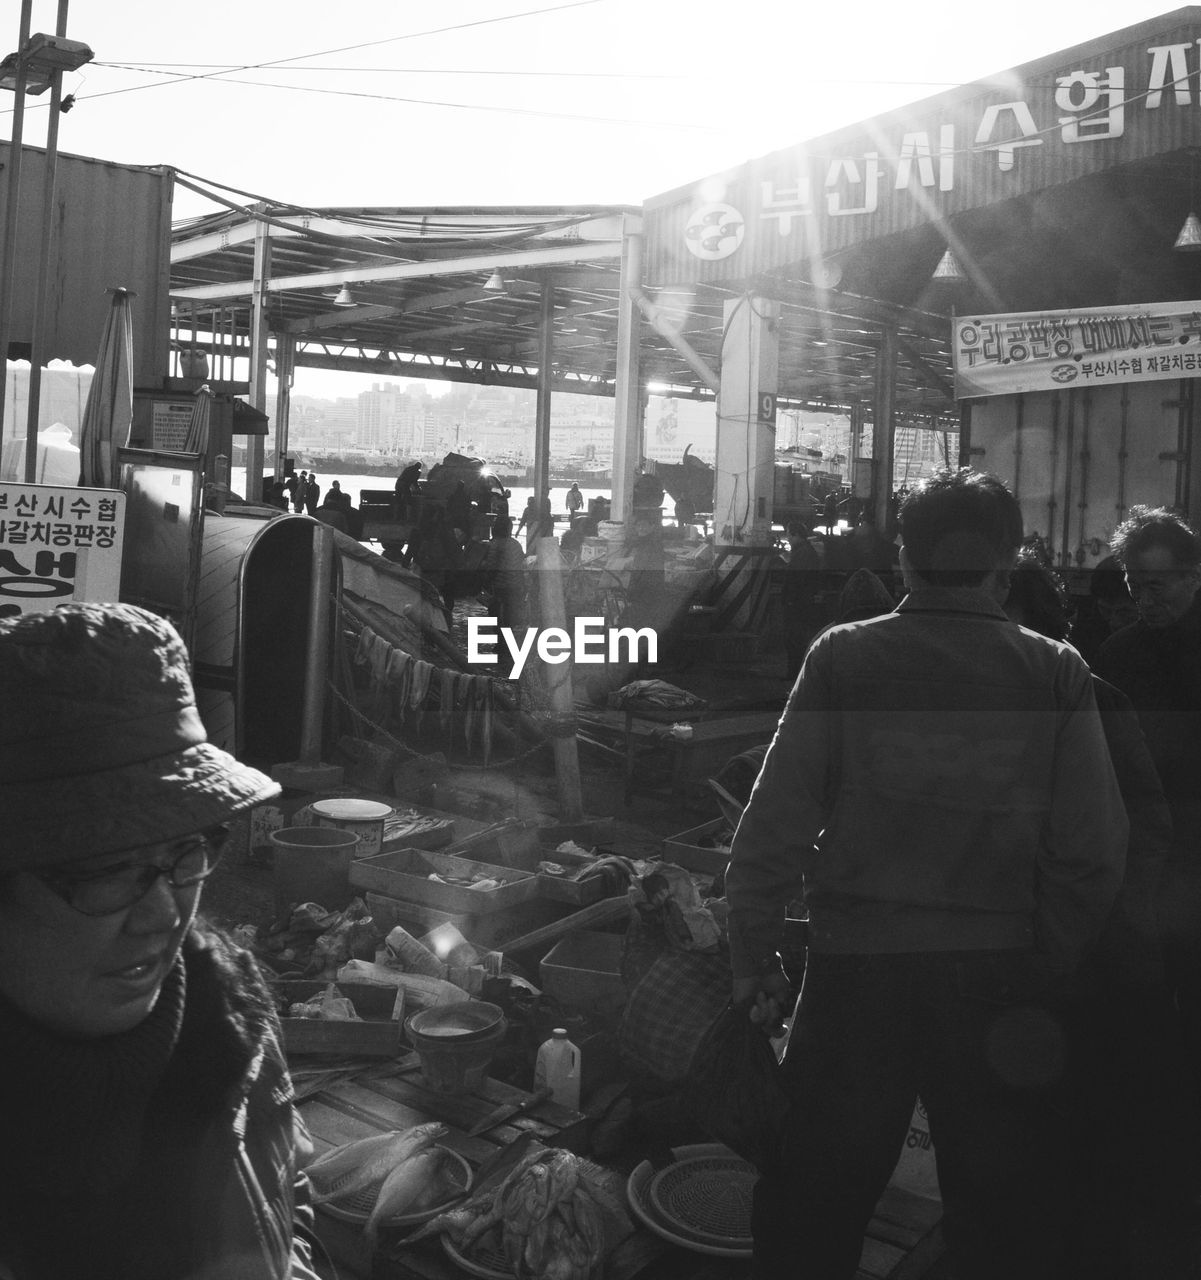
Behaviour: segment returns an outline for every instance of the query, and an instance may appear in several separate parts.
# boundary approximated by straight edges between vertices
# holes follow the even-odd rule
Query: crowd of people
[[[725,885],[734,1007],[770,1036],[792,1015],[781,1071],[782,1101],[751,1208],[755,1277],[854,1280],[868,1223],[893,1170],[919,1097],[928,1115],[955,1280],[1187,1280],[1201,1265],[1201,584],[1201,535],[1172,509],[1135,507],[1116,531],[1079,620],[1052,565],[1024,535],[1019,503],[997,477],[965,468],[918,483],[899,506],[901,601],[865,566],[847,578],[839,619],[812,638],[735,833]],[[13,1280],[157,1280],[165,1276],[314,1280],[305,1165],[312,1147],[295,1110],[272,1002],[253,958],[197,914],[201,895],[234,818],[280,794],[277,784],[205,740],[183,643],[168,622],[134,605],[80,603],[0,621],[0,779],[13,838],[0,842],[0,1103],[8,1157],[0,1171],[0,1275]],[[502,625],[524,626],[523,551],[508,513],[494,517],[483,558]],[[786,905],[802,896],[809,914],[800,1000],[781,956]],[[652,585],[662,569],[661,521],[636,516],[624,551]],[[790,530],[797,575],[822,572],[803,527]],[[454,531],[447,505],[437,504],[434,525]]]
[[[792,1010],[796,993],[780,959],[785,904],[803,894],[809,915],[807,961],[781,1069],[787,1105],[754,1195],[755,1276],[795,1275],[798,1257],[813,1280],[853,1280],[868,1223],[902,1149],[916,1098],[925,1105],[936,1158],[946,1239],[956,1280],[1150,1280],[1197,1275],[1201,1261],[1201,792],[1201,537],[1172,510],[1135,508],[1112,537],[1113,558],[1095,578],[1080,650],[1062,583],[1023,533],[1019,504],[996,477],[964,469],[917,484],[899,506],[901,602],[870,569],[858,569],[860,619],[821,628],[806,648],[782,719],[735,835],[726,885],[735,1003],[771,1035]],[[792,531],[801,608],[820,569],[803,528]]]

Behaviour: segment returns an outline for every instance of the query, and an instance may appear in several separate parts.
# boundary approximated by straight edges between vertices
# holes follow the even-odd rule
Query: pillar
[[[269,336],[267,283],[271,273],[271,255],[270,226],[260,219],[256,224],[253,269],[253,289],[250,322],[250,388],[249,401],[252,407],[266,413],[268,340]],[[264,501],[266,496],[263,491],[265,436],[248,434],[246,448],[246,499],[251,502]]]
[[[891,535],[891,503],[895,446],[895,395],[897,352],[897,333],[896,328],[886,327],[880,330],[880,342],[877,355],[874,400],[872,451],[872,496],[870,508],[876,529],[885,536]]]
[[[750,294],[725,303],[720,385],[717,401],[717,438],[714,501],[714,541],[719,582],[715,595],[718,627],[757,632],[762,628],[768,595],[768,569],[774,541],[772,529],[776,403],[778,376],[778,303]]]
[[[628,215],[624,221],[620,280],[615,381],[615,412],[610,519],[627,523],[632,512],[634,478],[641,451],[641,434],[645,401],[640,383],[639,342],[641,315],[634,298],[634,292],[640,289],[642,239],[639,222]]]

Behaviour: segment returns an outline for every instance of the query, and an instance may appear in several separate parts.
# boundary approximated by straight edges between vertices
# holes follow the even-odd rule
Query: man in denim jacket
[[[894,613],[826,631],[810,649],[734,840],[727,886],[735,1000],[768,1029],[778,1021],[788,986],[776,956],[785,908],[802,879],[811,922],[805,982],[783,1068],[791,1108],[781,1119],[779,1160],[761,1171],[753,1212],[756,1277],[852,1280],[869,1220],[897,1161],[919,1093],[929,1117],[956,1280],[1058,1280],[1068,1268],[1062,1232],[1070,1145],[1055,1101],[1067,1055],[1055,1007],[1111,907],[1123,874],[1127,824],[1085,665],[1072,648],[1017,627],[1001,608],[1022,534],[1019,505],[998,478],[966,469],[937,476],[912,490],[901,511],[901,563],[909,593]]]

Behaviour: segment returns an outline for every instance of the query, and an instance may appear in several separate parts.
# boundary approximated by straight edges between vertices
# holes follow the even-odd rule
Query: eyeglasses
[[[130,908],[147,895],[160,877],[165,877],[173,890],[184,890],[199,884],[210,876],[220,861],[227,832],[223,827],[204,832],[169,844],[166,861],[160,862],[130,862],[111,865],[93,873],[75,874],[53,871],[40,871],[32,873],[77,912],[92,917],[108,916]]]

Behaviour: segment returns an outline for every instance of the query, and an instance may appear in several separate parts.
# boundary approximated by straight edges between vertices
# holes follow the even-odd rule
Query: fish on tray
[[[321,1204],[333,1199],[345,1198],[366,1187],[383,1180],[401,1164],[430,1146],[449,1132],[444,1124],[431,1122],[400,1131],[394,1131],[362,1139],[333,1148],[306,1167],[306,1171],[314,1188],[313,1204]]]

